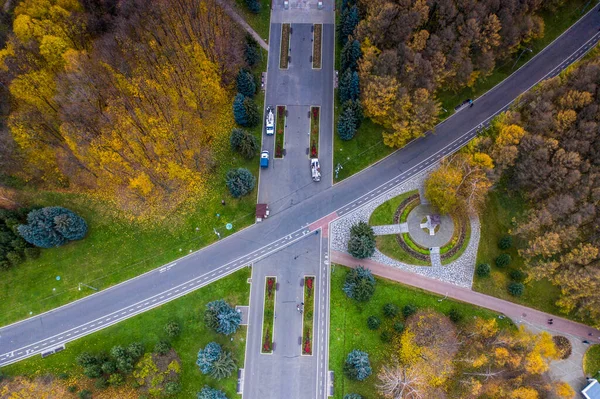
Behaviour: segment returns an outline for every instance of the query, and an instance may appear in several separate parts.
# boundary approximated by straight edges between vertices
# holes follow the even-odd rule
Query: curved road
[[[199,251],[133,279],[59,308],[0,329],[0,366],[43,352],[174,299],[235,271],[298,240],[335,216],[349,212],[369,199],[379,195],[447,155],[457,150],[475,136],[477,126],[488,123],[492,117],[506,109],[511,102],[542,79],[553,76],[585,54],[599,40],[600,14],[597,6],[567,32],[515,73],[475,102],[475,106],[462,111],[437,126],[436,132],[419,139],[362,172],[274,215],[264,222],[250,227]],[[313,223],[327,216],[323,223]]]

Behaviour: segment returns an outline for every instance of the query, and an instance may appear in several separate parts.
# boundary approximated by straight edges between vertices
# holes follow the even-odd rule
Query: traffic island
[[[289,47],[290,41],[291,25],[288,23],[284,23],[282,26],[281,44],[280,49],[280,69],[287,69],[289,64]]]
[[[263,318],[262,337],[262,342],[261,353],[266,354],[273,354],[273,331],[275,311],[276,281],[276,277],[266,277]]]
[[[316,106],[312,106],[310,112],[311,123],[310,124],[310,158],[318,158],[319,141],[320,117],[320,107]]]
[[[284,140],[285,128],[286,122],[285,122],[287,110],[286,111],[286,106],[277,106],[276,125],[275,150],[275,158],[283,158],[284,152]]]
[[[313,48],[312,69],[321,69],[322,48],[321,50],[322,36],[322,24],[314,24],[313,35]]]
[[[304,276],[304,300],[303,323],[302,346],[302,355],[312,355],[313,324],[314,300],[314,292],[315,276]]]

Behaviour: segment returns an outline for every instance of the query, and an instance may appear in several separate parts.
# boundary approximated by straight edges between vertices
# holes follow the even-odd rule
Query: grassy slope
[[[259,13],[255,14],[249,11],[245,3],[245,0],[235,0],[235,7],[237,11],[252,28],[268,43],[269,38],[270,20],[270,1],[265,1],[261,2],[262,7]]]
[[[384,329],[388,329],[392,322],[384,318],[382,308],[387,303],[393,303],[401,307],[407,304],[413,304],[420,308],[428,307],[446,313],[455,308],[461,312],[466,320],[474,316],[489,318],[497,316],[493,312],[464,303],[445,300],[438,302],[439,296],[405,286],[391,281],[378,278],[375,293],[372,299],[365,304],[359,304],[347,298],[341,289],[348,269],[334,264],[332,272],[331,293],[330,341],[330,369],[335,372],[334,398],[341,399],[345,393],[358,393],[367,398],[378,398],[375,386],[377,379],[376,374],[391,346],[380,341],[380,334]],[[353,382],[343,376],[343,364],[348,353],[354,349],[359,349],[369,353],[373,374],[363,382]],[[367,328],[366,321],[370,315],[375,315],[382,319],[382,327],[377,331],[372,331]],[[504,326],[509,326],[510,322],[506,319],[498,321]],[[402,320],[399,315],[396,320]]]
[[[524,211],[524,201],[499,188],[490,193],[483,213],[481,217],[481,237],[478,250],[477,263],[489,263],[492,267],[492,272],[489,277],[481,278],[475,275],[473,289],[483,293],[535,308],[554,314],[562,314],[555,304],[559,294],[559,289],[546,280],[527,282],[524,296],[517,298],[508,294],[506,287],[510,281],[509,272],[510,268],[525,270],[525,266],[516,249],[519,244],[516,240],[512,248],[507,251],[501,251],[497,245],[500,238],[507,234],[509,229],[513,227],[511,223],[512,218]],[[512,260],[508,269],[499,269],[494,264],[494,259],[502,252],[510,253]]]
[[[247,167],[258,179],[259,157],[247,161],[229,150],[228,145],[224,143],[224,149],[216,154],[218,165],[209,182],[210,191],[205,198],[185,210],[179,210],[152,224],[141,224],[113,215],[114,204],[104,203],[83,195],[49,192],[29,192],[28,196],[31,204],[40,205],[60,205],[72,209],[83,217],[88,223],[89,233],[85,239],[62,247],[43,250],[40,259],[26,262],[8,271],[0,273],[0,326],[28,317],[31,311],[34,315],[82,297],[93,292],[89,289],[77,290],[79,282],[102,289],[131,278],[214,242],[217,238],[212,229],[217,228],[223,237],[233,233],[254,222],[254,209],[256,201],[256,191],[239,200],[231,198],[224,183],[226,171],[233,167]],[[264,93],[260,92],[255,99],[261,111],[264,103]],[[249,130],[260,140],[263,124]],[[263,51],[263,61],[256,71],[266,69],[266,52]],[[230,221],[234,228],[228,232],[224,225]],[[221,199],[226,199],[226,206],[221,206]],[[61,276],[60,282],[56,280],[55,276]]]
[[[592,345],[587,351],[584,356],[583,363],[583,367],[585,375],[590,377],[595,378],[600,370],[600,345]]]
[[[171,342],[181,359],[182,365],[181,379],[182,391],[177,398],[192,398],[206,384],[224,390],[230,399],[237,397],[236,392],[237,373],[220,382],[201,374],[195,363],[198,350],[209,342],[216,341],[226,349],[233,351],[238,367],[243,367],[245,351],[246,328],[242,327],[233,337],[233,341],[206,328],[202,319],[205,304],[213,300],[223,298],[232,305],[248,305],[250,287],[246,281],[250,276],[250,269],[246,268],[223,279],[174,301],[66,345],[66,350],[45,359],[37,356],[1,369],[8,375],[24,375],[33,377],[48,374],[68,373],[72,375],[81,373],[82,369],[75,365],[75,358],[82,351],[98,352],[108,351],[115,345],[126,345],[132,342],[144,342],[147,351],[152,351],[157,341],[166,337],[163,331],[164,325],[171,320],[178,320],[182,327],[182,334]]]
[[[519,60],[514,69],[512,68],[521,51],[517,52],[514,57],[499,64],[494,71],[492,75],[476,83],[473,88],[466,88],[458,92],[448,91],[438,91],[437,96],[443,107],[450,111],[439,116],[443,119],[447,118],[453,111],[454,106],[467,98],[475,98],[480,96],[504,79],[539,52],[580,18],[584,12],[590,9],[596,4],[598,0],[570,0],[560,9],[554,13],[546,12],[541,14],[545,24],[545,34],[543,38],[531,41],[526,47],[533,49],[533,53],[526,52]],[[393,152],[393,149],[384,145],[382,139],[383,128],[369,120],[365,120],[354,138],[349,141],[342,141],[335,134],[334,145],[334,165],[342,164],[343,168],[334,182],[342,180],[358,172]],[[336,67],[338,70],[340,46],[336,41]],[[335,119],[337,122],[338,110],[338,105],[336,100],[335,109]]]
[[[419,190],[412,190],[414,191],[407,192],[395,197],[394,197],[378,206],[371,215],[369,220],[369,224],[373,226],[382,225],[393,224],[394,215],[399,205],[407,198],[417,193]]]
[[[430,262],[423,261],[415,258],[408,253],[402,249],[396,240],[396,235],[385,235],[381,236],[376,236],[376,246],[379,251],[393,259],[409,264],[416,265],[426,266],[430,266]]]

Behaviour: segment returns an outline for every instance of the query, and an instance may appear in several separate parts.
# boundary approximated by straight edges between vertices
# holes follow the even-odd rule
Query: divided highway
[[[521,94],[543,79],[554,76],[567,66],[581,57],[598,42],[600,15],[596,7],[566,33],[523,67],[481,98],[476,100],[474,106],[458,113],[437,126],[435,133],[428,134],[360,173],[276,213],[264,222],[252,226],[199,251],[138,277],[62,307],[0,329],[0,366],[43,352],[174,299],[235,271],[299,240],[311,232],[310,224],[333,213],[340,215],[351,211],[369,199],[378,196],[418,172],[436,163],[440,158],[457,150],[475,136],[477,127],[486,124]],[[272,208],[289,200],[289,193],[280,197],[270,199]],[[324,174],[323,180],[332,178]],[[296,192],[305,189],[298,186]]]

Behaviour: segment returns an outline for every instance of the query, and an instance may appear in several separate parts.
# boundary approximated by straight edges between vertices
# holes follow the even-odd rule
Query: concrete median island
[[[275,308],[276,284],[277,286],[276,277],[266,277],[263,318],[263,328],[261,353],[266,354],[271,354],[273,351],[273,334],[274,330]]]

